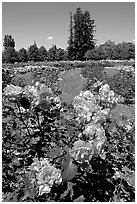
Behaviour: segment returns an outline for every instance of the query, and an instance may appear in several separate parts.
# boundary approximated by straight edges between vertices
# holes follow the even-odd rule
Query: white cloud
[[[53,36],[49,36],[47,39],[52,41],[54,39]]]

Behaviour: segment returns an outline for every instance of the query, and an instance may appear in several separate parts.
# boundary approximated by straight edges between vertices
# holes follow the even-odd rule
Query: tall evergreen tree
[[[48,60],[51,61],[55,61],[56,59],[57,49],[56,45],[52,44],[54,45],[49,49],[47,53],[48,55]]]
[[[69,57],[71,56],[71,60],[74,57],[74,59],[81,60],[85,59],[84,58],[85,53],[89,50],[92,50],[95,46],[94,34],[95,30],[94,29],[95,27],[94,20],[91,20],[89,12],[87,10],[84,14],[81,9],[82,8],[78,8],[77,7],[76,12],[73,16],[73,23],[72,20],[72,13],[70,16],[70,34],[68,51]],[[69,51],[73,50],[73,52],[71,52]],[[71,55],[69,54],[71,53]],[[73,57],[72,56],[73,54]]]
[[[47,51],[45,47],[43,46],[42,45],[39,49],[39,61],[43,61],[47,60]]]
[[[35,62],[39,60],[39,51],[36,43],[34,40],[34,44],[29,47],[28,52],[28,56],[29,60],[31,60]]]
[[[17,53],[13,47],[8,47],[7,49],[3,51],[2,56],[2,61],[8,63],[14,63],[18,61]]]
[[[63,61],[66,56],[66,53],[64,49],[60,48],[59,48],[56,53],[56,60],[61,61],[62,59]]]
[[[27,52],[25,48],[21,48],[18,52],[18,61],[21,62],[26,62],[27,60]]]
[[[71,11],[70,13],[70,27],[69,32],[70,30],[70,36],[68,42],[69,45],[68,50],[68,58],[71,60],[75,59],[74,58],[74,41],[73,26],[73,21],[72,16],[73,18]]]
[[[87,51],[90,50],[94,49],[95,45],[94,34],[95,30],[94,29],[95,27],[94,20],[92,20],[91,21],[90,14],[87,10],[83,15],[83,30],[82,28],[83,32],[83,43],[82,47],[83,55],[84,56]]]
[[[12,37],[11,35],[5,35],[4,40],[3,47],[4,45],[4,50],[6,50],[10,47],[11,48],[15,48],[15,41]]]
[[[83,55],[82,57],[82,53],[83,37],[82,33],[83,25],[83,14],[81,9],[79,8],[77,8],[76,12],[73,17],[74,23],[73,30],[74,28],[74,47],[75,55],[75,59],[79,60],[82,59]]]

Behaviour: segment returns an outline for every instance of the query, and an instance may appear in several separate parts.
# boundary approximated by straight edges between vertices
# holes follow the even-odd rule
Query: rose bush
[[[124,201],[134,201],[133,176],[131,181],[131,177],[134,173],[134,152],[133,147],[134,121],[130,121],[121,119],[121,122],[116,122],[111,116],[111,111],[116,105],[118,99],[107,83],[97,81],[91,88],[91,90],[82,91],[74,98],[72,103],[69,107],[62,104],[58,95],[43,82],[35,80],[34,84],[28,84],[22,87],[13,85],[7,85],[3,91],[3,195],[3,201],[29,201],[33,202],[46,201],[74,201],[82,197],[83,201]],[[123,141],[126,146],[121,146]],[[128,164],[128,170],[124,167]],[[126,175],[128,175],[128,181],[126,181]]]

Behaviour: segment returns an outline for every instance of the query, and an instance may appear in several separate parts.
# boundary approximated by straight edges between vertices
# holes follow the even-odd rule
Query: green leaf
[[[48,101],[44,100],[40,101],[40,102],[38,106],[39,107],[43,109],[44,110],[50,110],[51,106],[51,105]]]
[[[16,166],[20,166],[20,160],[19,162],[18,158],[16,158],[12,160],[12,163]]]
[[[81,195],[81,196],[74,200],[72,201],[75,202],[84,202],[85,199],[83,195]]]
[[[12,120],[14,119],[10,116],[9,116],[5,118],[2,118],[2,123],[7,123],[11,121]]]
[[[37,138],[31,138],[30,143],[33,144],[37,144],[37,143],[40,139],[40,137],[35,137]]]
[[[78,168],[74,163],[73,165],[73,160],[69,155],[67,156],[66,156],[65,160],[64,160],[62,165],[64,169],[64,171],[62,173],[62,179],[65,181],[69,181],[70,180],[77,174]]]
[[[19,200],[21,201],[25,201],[29,196],[30,198],[30,194],[29,191],[25,191],[24,196]]]

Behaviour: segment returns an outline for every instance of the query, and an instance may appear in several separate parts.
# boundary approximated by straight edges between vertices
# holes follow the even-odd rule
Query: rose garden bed
[[[2,142],[3,170],[3,179],[2,183],[3,193],[3,201],[10,202],[73,202],[90,202],[135,201],[135,133],[134,108],[132,108],[133,114],[129,115],[124,114],[124,105],[120,106],[118,93],[112,89],[112,85],[103,80],[95,79],[99,70],[94,75],[94,82],[91,83],[90,79],[93,75],[90,68],[89,81],[83,81],[77,71],[71,71],[62,75],[63,85],[57,80],[60,76],[60,71],[50,65],[48,69],[31,67],[30,71],[24,74],[13,75],[13,73],[3,74],[3,116],[2,120],[3,132]],[[127,85],[128,94],[123,97],[129,96],[130,92]],[[63,94],[63,93],[67,93],[67,101]],[[132,82],[132,94],[134,86]],[[117,76],[117,81],[120,81]],[[121,91],[123,86],[121,84]]]

